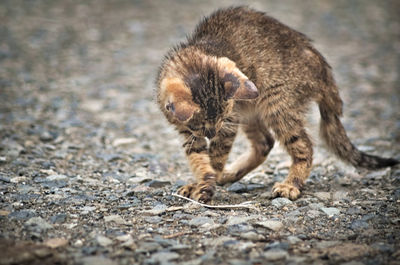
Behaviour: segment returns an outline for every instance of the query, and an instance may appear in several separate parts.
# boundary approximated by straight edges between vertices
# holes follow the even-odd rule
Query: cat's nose
[[[215,137],[216,133],[215,129],[206,129],[205,132],[205,134],[208,139],[213,139],[211,138]]]

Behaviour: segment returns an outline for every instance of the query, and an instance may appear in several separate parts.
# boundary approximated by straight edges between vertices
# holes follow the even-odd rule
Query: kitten
[[[204,18],[187,41],[172,49],[165,58],[159,71],[157,97],[160,108],[170,123],[174,125],[185,140],[183,145],[192,171],[197,179],[197,183],[184,186],[178,191],[181,195],[205,202],[211,200],[216,184],[235,182],[264,162],[276,139],[285,147],[293,160],[286,181],[273,185],[273,195],[296,199],[300,194],[300,190],[311,171],[313,151],[311,141],[304,127],[305,114],[311,101],[318,103],[321,116],[320,133],[330,149],[340,158],[355,166],[373,169],[395,165],[398,161],[365,154],[357,149],[350,141],[339,119],[342,114],[342,102],[329,65],[318,51],[312,45],[306,36],[284,25],[263,13],[244,7],[235,7],[217,11],[208,17]],[[251,148],[226,169],[225,164],[239,126],[242,128],[251,144]]]

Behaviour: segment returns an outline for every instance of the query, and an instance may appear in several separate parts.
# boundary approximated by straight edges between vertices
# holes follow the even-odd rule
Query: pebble
[[[264,250],[273,249],[279,249],[288,250],[289,248],[289,244],[286,242],[282,242],[277,241],[270,243],[265,246],[264,249]]]
[[[74,245],[74,246],[79,248],[83,246],[83,241],[79,239],[75,241],[73,245]]]
[[[161,245],[155,242],[141,242],[139,246],[135,251],[137,253],[152,253],[162,248]]]
[[[288,252],[284,250],[280,249],[272,249],[265,251],[262,255],[263,257],[269,261],[275,261],[282,260],[286,260],[288,256]]]
[[[308,205],[308,209],[309,208],[313,210],[318,210],[325,207],[324,206],[322,203],[311,203]]]
[[[117,224],[125,224],[125,220],[119,215],[112,215],[108,216],[104,216],[104,220],[107,224],[109,222],[113,222]]]
[[[160,263],[164,263],[165,261],[169,261],[177,259],[180,255],[178,253],[174,252],[157,252],[153,254],[150,259],[150,262],[156,264]]]
[[[307,217],[311,218],[312,219],[319,217],[321,214],[321,212],[317,210],[310,210],[308,211],[307,212]]]
[[[36,216],[37,215],[35,211],[31,210],[20,210],[22,211],[17,211],[11,212],[8,216],[9,218],[17,220],[21,220],[24,221]]]
[[[390,168],[386,168],[381,170],[375,171],[373,171],[369,173],[365,176],[365,178],[370,179],[374,179],[378,180],[381,179],[389,174],[390,174]]]
[[[112,240],[105,236],[101,235],[97,235],[96,238],[96,242],[100,245],[104,247],[106,247],[112,244],[113,242]]]
[[[323,207],[319,209],[322,211],[330,217],[336,215],[340,214],[340,210],[338,208],[330,207]]]
[[[348,196],[348,192],[346,191],[339,190],[341,191],[337,191],[333,193],[332,199],[336,201],[347,201],[349,200]]]
[[[53,238],[45,241],[44,244],[45,245],[51,248],[57,248],[62,247],[68,244],[68,240],[64,238]]]
[[[149,216],[151,217],[146,217],[145,220],[147,223],[153,224],[157,224],[162,222],[162,218],[159,216]]]
[[[289,236],[287,239],[289,243],[289,244],[294,245],[300,242],[302,242],[302,240],[296,236]]]
[[[277,197],[279,198],[276,198],[271,201],[271,205],[272,205],[278,208],[282,208],[284,206],[289,205],[294,203],[290,200],[286,198],[281,197]]]
[[[265,237],[264,236],[257,233],[253,231],[250,231],[241,233],[240,234],[239,236],[244,239],[254,241],[260,241],[265,239]]]
[[[50,132],[46,131],[45,131],[41,133],[40,136],[40,140],[46,142],[46,141],[50,141],[54,139],[54,137]]]
[[[117,265],[117,263],[110,259],[102,256],[88,256],[90,257],[85,257],[81,259],[81,261],[82,265]]]
[[[258,222],[255,224],[266,228],[267,228],[274,231],[278,231],[282,229],[283,227],[283,223],[279,221],[273,220],[265,220],[267,221]]]
[[[248,221],[253,219],[253,217],[241,216],[230,216],[227,221],[225,225],[228,226],[244,223],[247,223]]]
[[[196,217],[189,221],[189,225],[192,226],[198,226],[196,227],[202,226],[207,224],[209,225],[213,225],[215,224],[213,220],[214,219],[212,219],[208,217],[204,217],[200,216],[201,217]]]
[[[172,182],[168,181],[152,180],[148,182],[145,185],[149,186],[147,187],[157,188],[161,188],[172,184],[170,183]]]
[[[158,215],[162,214],[166,212],[167,206],[163,204],[157,204],[157,205],[152,208],[153,209],[143,211],[143,214],[146,215]]]
[[[25,225],[29,227],[37,228],[41,231],[46,231],[44,230],[52,229],[53,227],[53,226],[40,217],[32,217],[27,222],[26,220]]]
[[[7,183],[11,183],[11,181],[10,177],[9,177],[5,175],[0,173],[0,181],[6,182]]]
[[[363,220],[355,220],[350,224],[350,228],[353,230],[359,231],[360,230],[368,229],[369,227],[369,225],[367,221]]]
[[[242,193],[247,191],[247,188],[245,184],[238,182],[236,182],[234,183],[226,189],[228,190],[226,191],[238,193]]]
[[[46,180],[51,181],[57,181],[68,180],[68,177],[65,175],[60,174],[56,174],[54,175],[50,175],[46,177]]]
[[[331,194],[328,192],[317,192],[313,194],[316,195],[314,196],[321,200],[326,201],[331,199]]]

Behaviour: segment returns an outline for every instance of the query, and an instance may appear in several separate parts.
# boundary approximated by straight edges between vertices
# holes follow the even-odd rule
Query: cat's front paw
[[[292,200],[296,200],[298,198],[300,194],[300,190],[296,187],[290,184],[286,183],[275,183],[272,189],[272,196],[275,197],[285,197]]]
[[[202,181],[202,182],[190,184],[184,186],[178,189],[177,193],[182,196],[190,198],[203,203],[207,203],[207,202],[211,201],[215,191],[215,189],[214,185],[208,182],[204,181]]]

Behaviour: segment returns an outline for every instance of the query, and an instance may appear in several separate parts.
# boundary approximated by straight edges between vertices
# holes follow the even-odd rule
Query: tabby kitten
[[[355,166],[373,169],[395,165],[398,161],[365,154],[357,149],[350,141],[339,119],[342,114],[342,102],[329,65],[318,51],[312,45],[306,36],[284,25],[263,13],[244,7],[235,7],[217,11],[208,17],[204,18],[187,41],[172,49],[164,59],[158,75],[158,103],[169,122],[174,125],[185,140],[183,145],[192,171],[197,179],[197,183],[184,186],[178,191],[181,195],[205,202],[212,198],[216,184],[235,182],[264,162],[276,139],[285,147],[293,160],[286,181],[273,185],[273,195],[296,199],[300,194],[300,190],[311,171],[313,151],[311,141],[304,127],[305,114],[311,101],[318,102],[321,116],[320,132],[328,147],[340,158]],[[225,164],[239,126],[244,131],[252,147],[231,165],[225,168]]]

